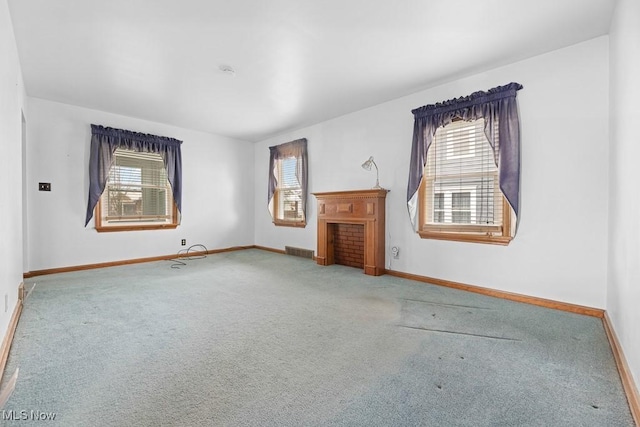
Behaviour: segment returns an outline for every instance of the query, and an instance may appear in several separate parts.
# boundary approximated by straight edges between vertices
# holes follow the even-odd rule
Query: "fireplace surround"
[[[317,200],[317,264],[325,266],[336,263],[335,242],[336,228],[341,224],[362,225],[364,230],[363,261],[364,274],[379,276],[385,273],[384,265],[385,257],[385,203],[388,190],[384,189],[372,189],[370,190],[360,190],[313,193]],[[353,250],[357,253],[358,245],[355,241]]]

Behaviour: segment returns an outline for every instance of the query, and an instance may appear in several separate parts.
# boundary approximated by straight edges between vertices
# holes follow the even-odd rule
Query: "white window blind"
[[[500,231],[502,224],[503,197],[499,188],[498,173],[493,151],[484,133],[484,118],[472,121],[456,121],[437,129],[434,140],[428,152],[425,174],[425,182],[423,202],[423,229],[436,228],[464,231]]]
[[[298,165],[298,159],[295,157],[287,157],[279,160],[277,165],[278,181],[276,218],[281,220],[300,221],[304,221],[301,201],[302,191],[301,186],[296,173]]]
[[[120,149],[116,149],[114,156],[114,163],[110,171],[107,184],[101,200],[103,221],[109,224],[128,222],[162,223],[171,222],[173,213],[173,199],[163,160],[160,154],[139,152]]]

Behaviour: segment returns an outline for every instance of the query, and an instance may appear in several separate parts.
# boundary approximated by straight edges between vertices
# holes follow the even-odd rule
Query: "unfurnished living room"
[[[141,426],[637,426],[640,421],[640,191],[640,126],[640,0],[460,0],[338,1],[0,0],[0,180],[3,189],[0,215],[0,425]]]

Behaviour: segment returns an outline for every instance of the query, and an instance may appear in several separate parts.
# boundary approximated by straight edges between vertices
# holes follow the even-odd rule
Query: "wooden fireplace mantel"
[[[333,235],[333,224],[360,224],[364,226],[364,274],[379,276],[385,273],[384,265],[385,259],[385,204],[386,196],[389,190],[383,189],[362,190],[312,193],[317,199],[318,224],[317,229],[317,263],[324,266],[334,264]]]

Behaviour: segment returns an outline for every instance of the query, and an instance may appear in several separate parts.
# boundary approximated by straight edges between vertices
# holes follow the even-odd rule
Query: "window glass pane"
[[[281,182],[280,186],[284,188],[293,187],[298,187],[299,185],[296,175],[297,158],[293,157],[282,159],[282,171]]]
[[[444,207],[445,209],[444,200],[444,193],[435,193],[434,196],[434,216],[433,221],[437,223],[443,223],[445,219],[445,214]]]
[[[467,192],[462,193],[452,193],[452,209],[469,209],[471,202],[471,193]]]
[[[452,222],[460,224],[467,224],[471,223],[471,214],[470,210],[471,204],[471,192],[460,192],[458,193],[452,193]]]
[[[494,225],[500,225],[500,219],[497,214],[495,204],[502,202],[501,193],[498,188],[497,178],[492,176],[490,177],[486,177],[476,185],[476,190],[477,194],[484,194],[486,197],[480,197],[476,202],[476,212],[477,224]]]
[[[110,171],[106,188],[102,198],[102,209],[103,221],[108,225],[136,222],[134,223],[165,223],[173,221],[173,203],[172,194],[161,155],[157,153],[146,153],[117,149],[114,155],[114,164]]]
[[[438,129],[428,153],[425,171],[425,183],[423,192],[424,208],[428,214],[424,216],[425,224],[451,224],[497,226],[502,225],[502,196],[498,184],[498,174],[495,156],[484,132],[484,118],[472,121],[456,121]]]
[[[296,221],[300,221],[304,220],[302,210],[301,199],[302,201],[302,190],[296,174],[299,160],[295,157],[290,157],[279,160],[278,168],[279,172],[278,177],[278,201],[276,214],[276,218],[281,220]]]
[[[301,206],[300,189],[291,190],[293,189],[286,189],[281,191],[283,202],[282,206],[283,212],[283,219],[288,220],[297,220],[302,219],[301,214]]]
[[[434,209],[439,210],[444,209],[444,193],[436,193],[434,196]]]
[[[471,221],[471,216],[470,212],[466,212],[454,211],[452,213],[452,222],[458,224],[469,224]]]

